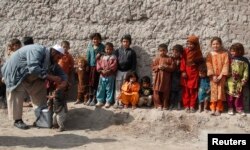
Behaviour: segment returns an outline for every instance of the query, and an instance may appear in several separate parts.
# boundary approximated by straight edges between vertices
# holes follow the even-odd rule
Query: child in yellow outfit
[[[140,84],[138,82],[138,77],[135,72],[128,72],[125,79],[125,83],[123,84],[121,89],[121,93],[119,97],[119,100],[124,104],[124,108],[128,108],[129,103],[130,104],[132,105],[132,109],[136,109],[136,105],[137,105],[139,100],[139,96]]]

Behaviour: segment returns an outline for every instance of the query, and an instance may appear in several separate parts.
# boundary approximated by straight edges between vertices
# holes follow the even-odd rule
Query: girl
[[[120,102],[121,101],[123,105],[124,103],[124,108],[128,108],[128,105],[131,104],[132,104],[132,109],[136,109],[136,105],[137,105],[139,99],[139,95],[140,85],[138,82],[138,77],[136,73],[134,72],[128,72],[125,79],[125,83],[122,85],[121,92],[119,98]]]
[[[206,60],[207,69],[207,75],[209,76],[211,89],[210,108],[212,112],[211,115],[213,115],[218,116],[223,110],[223,101],[225,101],[225,93],[224,89],[225,89],[226,76],[228,75],[229,69],[229,59],[228,54],[224,49],[222,45],[222,39],[218,37],[214,37],[211,41],[211,46],[213,50],[212,51],[208,53]]]
[[[78,104],[82,102],[83,101],[84,103],[82,104],[86,104],[87,102],[88,95],[87,94],[88,89],[86,88],[88,87],[87,84],[88,78],[87,69],[88,65],[87,67],[87,62],[85,58],[83,57],[79,57],[77,60],[77,64],[76,71],[78,79],[78,84],[77,99],[75,103],[76,104]]]
[[[243,57],[244,53],[244,48],[242,44],[240,43],[234,43],[230,48],[231,57],[230,68],[230,76],[227,81],[227,95],[228,109],[228,113],[229,115],[233,115],[234,113],[234,107],[238,113],[244,116],[247,115],[244,113],[243,104],[243,88],[246,84],[248,79],[248,63],[246,62],[245,61]]]
[[[198,87],[199,73],[198,68],[200,63],[201,64],[203,60],[198,37],[194,35],[192,35],[188,37],[187,42],[187,48],[184,49],[183,55],[181,60],[180,69],[182,73],[181,77],[182,93],[183,104],[186,112],[189,113],[189,112],[194,113],[195,111],[195,107],[198,95]]]
[[[93,33],[90,37],[90,39],[93,41],[88,45],[87,50],[87,61],[90,68],[89,73],[89,95],[90,97],[87,103],[87,105],[89,105],[94,106],[96,103],[96,97],[95,97],[98,84],[99,76],[99,74],[96,69],[96,61],[99,60],[100,57],[103,53],[104,55],[104,49],[105,47],[101,42],[102,39],[100,33]]]
[[[167,55],[168,48],[166,44],[160,44],[158,48],[158,51],[160,55],[159,57],[156,57],[153,63],[152,68],[154,75],[154,82],[153,89],[154,91],[153,96],[154,104],[157,109],[162,110],[162,108],[167,109],[168,109],[169,105],[170,88],[169,88],[171,84],[171,72],[173,72],[175,68],[175,64],[172,58]]]
[[[97,95],[96,95],[98,103],[95,105],[98,107],[103,106],[106,101],[105,107],[107,108],[111,107],[110,106],[113,102],[114,97],[115,79],[115,75],[117,68],[117,60],[116,56],[112,54],[113,50],[113,46],[114,47],[112,43],[107,42],[105,46],[105,55],[101,56],[100,60],[98,61],[97,62],[97,70],[100,74],[99,84],[98,86]]]
[[[205,112],[208,112],[208,107],[210,95],[210,83],[209,83],[210,81],[207,75],[207,69],[206,64],[202,64],[199,68],[199,89],[198,93],[199,107],[199,112],[202,112],[202,106],[205,106],[203,107]]]

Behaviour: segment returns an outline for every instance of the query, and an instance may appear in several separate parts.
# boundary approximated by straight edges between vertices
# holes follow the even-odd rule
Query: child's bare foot
[[[158,109],[156,110],[162,111],[162,107],[160,106],[156,108]]]
[[[105,107],[105,108],[109,108],[110,107],[110,103],[106,102]]]
[[[238,115],[239,114],[242,116],[246,116],[246,113],[243,111],[238,111]]]
[[[215,115],[215,111],[213,109],[211,112],[211,115]]]
[[[195,113],[195,109],[194,108],[190,108],[190,113]]]
[[[59,132],[65,131],[65,128],[61,127],[58,127],[60,128],[56,131]]]
[[[132,106],[132,108],[133,110],[137,108],[136,106]]]
[[[98,103],[94,106],[98,107],[102,107],[104,104],[100,102],[96,102]]]
[[[52,124],[52,129],[58,129],[59,127],[59,125],[58,124],[54,124],[53,126]]]
[[[80,104],[82,102],[78,99],[77,99],[74,104],[77,105],[75,104]]]
[[[189,113],[190,111],[188,107],[186,107],[185,110],[186,113]]]
[[[216,116],[220,116],[221,115],[220,111],[216,110],[215,114],[214,115]]]
[[[234,113],[233,109],[229,109],[228,112],[229,115],[234,115]]]

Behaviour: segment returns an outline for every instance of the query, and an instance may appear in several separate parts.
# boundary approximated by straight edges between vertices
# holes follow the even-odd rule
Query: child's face
[[[12,47],[10,46],[8,46],[7,49],[8,51],[12,51]]]
[[[194,50],[195,46],[194,44],[188,41],[187,42],[187,46],[190,50]]]
[[[64,50],[67,51],[71,48],[66,44],[63,44],[61,45]]]
[[[136,82],[136,78],[137,77],[134,76],[130,77],[130,82]]]
[[[211,44],[213,50],[215,51],[219,51],[221,49],[222,45],[216,40],[214,40]]]
[[[238,52],[233,49],[232,50],[231,48],[230,53],[232,57],[236,57],[240,54],[236,53]]]
[[[84,65],[82,61],[80,59],[78,62],[78,67],[83,67]]]
[[[158,50],[159,52],[160,57],[161,56],[165,56],[167,52],[168,51],[163,48],[159,48]]]
[[[130,43],[129,40],[125,39],[123,39],[122,42],[122,47],[126,49],[130,47]]]
[[[92,42],[94,46],[98,46],[99,45],[101,41],[98,37],[94,37],[92,40]]]
[[[21,49],[21,45],[19,44],[14,44],[12,47],[12,51],[15,51],[19,49],[20,47]]]
[[[178,51],[174,49],[173,50],[173,54],[174,58],[180,58],[181,57],[181,53]]]
[[[142,85],[144,88],[148,88],[150,85],[150,83],[144,82],[143,81]]]
[[[113,47],[107,45],[105,48],[105,50],[106,54],[111,55],[113,51]]]

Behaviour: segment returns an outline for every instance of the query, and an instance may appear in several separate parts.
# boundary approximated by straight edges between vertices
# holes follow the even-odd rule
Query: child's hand
[[[246,84],[246,82],[245,81],[241,81],[242,86],[245,86]]]
[[[187,78],[187,76],[186,72],[182,72],[181,75],[183,78]]]
[[[217,79],[220,80],[222,79],[223,75],[221,75],[223,74],[219,75]]]
[[[101,54],[99,52],[96,56],[96,60],[99,60],[101,56]]]
[[[211,90],[210,89],[205,92],[208,94],[209,94]]]
[[[61,82],[61,78],[58,76],[51,75],[47,75],[47,79],[51,81],[53,81],[57,83],[60,83]]]
[[[104,75],[106,75],[107,71],[106,70],[102,70],[101,73]]]
[[[213,82],[217,83],[218,81],[219,83],[220,78],[219,80],[217,76],[213,76]]]
[[[47,97],[49,100],[55,98],[55,96],[53,95],[48,95]]]

